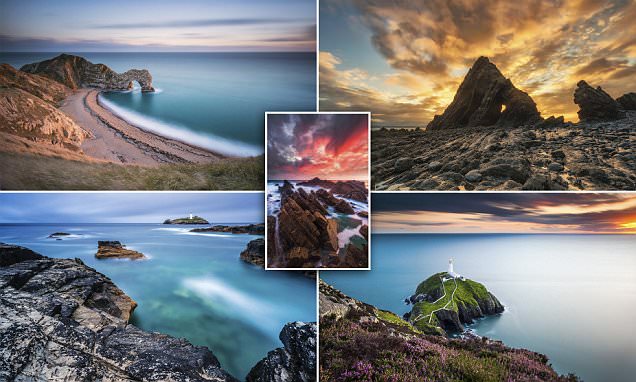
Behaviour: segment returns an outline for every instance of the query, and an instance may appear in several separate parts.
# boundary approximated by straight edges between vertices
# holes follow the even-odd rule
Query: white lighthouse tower
[[[463,280],[464,278],[459,274],[455,272],[454,271],[454,261],[451,257],[448,262],[448,269],[447,274],[449,278],[458,279],[459,279]]]
[[[190,214],[189,217],[190,215],[189,219],[192,220],[193,219],[193,215],[191,212]]]

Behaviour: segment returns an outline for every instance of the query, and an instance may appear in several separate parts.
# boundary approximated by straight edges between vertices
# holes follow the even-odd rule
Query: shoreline
[[[81,127],[93,136],[84,140],[80,147],[87,156],[95,159],[108,161],[120,164],[129,164],[147,166],[155,166],[168,163],[210,163],[226,157],[220,154],[174,139],[165,137],[155,133],[147,131],[124,120],[105,107],[100,104],[98,97],[102,90],[86,88],[75,91],[64,100],[59,109],[70,117]]]

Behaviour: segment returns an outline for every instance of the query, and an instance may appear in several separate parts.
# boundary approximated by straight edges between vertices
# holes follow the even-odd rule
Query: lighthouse
[[[463,279],[463,277],[459,274],[455,272],[454,271],[454,261],[451,257],[448,262],[448,269],[447,274],[449,278],[460,279],[464,280]]]
[[[189,218],[191,221],[193,219],[193,215],[194,214],[190,213]]]

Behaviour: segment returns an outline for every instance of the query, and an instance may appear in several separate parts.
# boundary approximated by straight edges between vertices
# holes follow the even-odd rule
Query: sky
[[[316,51],[316,0],[183,0],[179,1],[159,0],[123,0],[103,1],[61,0],[52,1],[44,0],[1,0],[0,5],[0,51],[9,52],[191,52],[210,51]]]
[[[578,121],[577,107],[572,100],[577,81],[583,79],[595,87],[600,85],[614,98],[636,89],[636,0],[410,0],[322,0],[320,5],[320,110],[372,110],[374,126],[425,126],[435,114],[440,114],[451,101],[468,70],[479,56],[487,56],[518,88],[529,93],[536,103],[543,117],[564,115],[567,120]]]
[[[372,227],[374,233],[551,233],[610,234],[636,234],[636,194],[627,193],[469,193],[377,193],[372,196]]]
[[[130,193],[0,193],[0,223],[161,223],[165,220],[189,216],[190,213],[200,216],[212,223],[264,223],[264,193],[190,193],[186,192]]]
[[[267,155],[268,179],[277,180],[303,180],[317,177],[330,180],[359,180],[368,181],[368,114],[269,114],[267,122]]]

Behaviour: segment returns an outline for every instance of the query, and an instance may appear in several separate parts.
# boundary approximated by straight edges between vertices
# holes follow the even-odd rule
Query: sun
[[[621,229],[636,229],[636,221],[634,221],[630,222],[622,223],[619,225]]]

